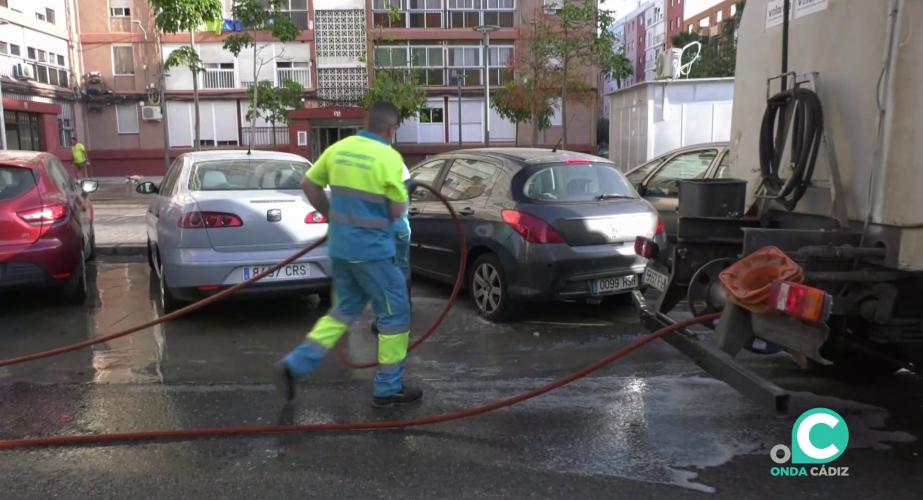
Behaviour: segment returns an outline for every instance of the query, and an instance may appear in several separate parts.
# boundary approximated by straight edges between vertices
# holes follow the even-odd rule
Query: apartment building
[[[235,57],[221,47],[229,32],[236,28],[232,18],[233,0],[224,0],[224,23],[192,33],[158,35],[147,0],[0,0],[0,62],[10,148],[51,150],[68,160],[68,138],[76,134],[89,149],[95,175],[162,174],[168,159],[193,148],[248,147],[253,136],[253,146],[292,151],[314,159],[331,143],[357,131],[365,114],[360,102],[378,70],[412,72],[427,92],[427,107],[419,116],[402,123],[394,143],[411,164],[426,156],[461,147],[478,147],[484,142],[485,85],[498,86],[514,78],[516,56],[526,47],[531,16],[555,10],[555,0],[286,0],[281,9],[303,30],[296,40],[283,44],[266,33],[256,33],[260,51],[255,59],[250,49]],[[292,124],[270,124],[258,119],[253,130],[247,118],[247,88],[255,81],[268,81],[277,86],[287,79],[303,85],[303,107],[291,112]],[[594,150],[597,103],[568,102],[569,148]],[[512,124],[488,109],[491,145],[529,144],[532,135],[529,124]],[[206,68],[195,77],[186,67],[161,69],[171,53],[184,45],[194,45]],[[541,145],[555,145],[561,137],[564,117],[556,112],[551,127],[540,134]],[[485,50],[485,36],[473,29],[484,24],[497,26]],[[199,126],[196,140],[193,77],[199,90]],[[595,89],[598,75],[589,70],[586,82]]]
[[[687,11],[685,15],[683,24],[684,30],[691,33],[696,32],[703,37],[710,38],[720,35],[724,21],[736,15],[739,4],[741,0],[688,0],[686,1],[698,8],[694,11]],[[699,2],[696,4],[691,2]]]
[[[655,0],[650,2],[644,12],[644,34],[645,38],[643,71],[644,81],[648,81],[656,79],[657,59],[665,49],[666,33],[666,24],[665,22],[666,10],[664,5],[666,0]]]
[[[73,35],[68,14],[76,3],[69,0],[0,0],[0,82],[3,94],[3,112],[7,145],[10,149],[43,150],[66,156],[70,138],[77,123],[77,117],[73,56],[69,42]]]

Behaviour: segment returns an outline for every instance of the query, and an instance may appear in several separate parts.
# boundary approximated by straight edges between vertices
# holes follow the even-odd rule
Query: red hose
[[[716,313],[673,324],[647,335],[567,376],[522,394],[476,407],[435,415],[411,419],[370,422],[286,425],[245,426],[218,428],[163,430],[90,435],[57,436],[6,440],[0,440],[0,449],[28,448],[48,446],[56,446],[175,440],[210,437],[271,434],[302,432],[319,432],[394,429],[436,424],[476,416],[513,405],[539,396],[577,380],[627,355],[637,349],[666,334],[697,324],[717,319],[721,313]]]
[[[0,368],[51,357],[123,337],[168,321],[174,320],[225,298],[273,273],[284,266],[291,263],[322,245],[327,240],[326,236],[292,255],[271,268],[254,277],[173,312],[144,323],[108,335],[45,351],[21,356],[0,361]],[[461,249],[460,253],[461,259],[459,275],[452,293],[443,310],[425,334],[415,341],[408,349],[411,350],[427,339],[438,327],[454,303],[463,283],[466,257],[466,244],[461,225],[455,212],[448,200],[431,186],[419,182],[418,186],[431,192],[447,206],[460,239]],[[364,364],[356,364],[349,361],[344,355],[340,357],[349,367],[362,368],[376,366],[378,363]]]

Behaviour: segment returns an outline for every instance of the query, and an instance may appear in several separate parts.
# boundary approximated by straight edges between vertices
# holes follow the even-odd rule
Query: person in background
[[[70,140],[71,145],[72,159],[73,164],[76,170],[77,177],[82,178],[87,176],[90,163],[85,146],[79,142],[76,136],[72,136]]]

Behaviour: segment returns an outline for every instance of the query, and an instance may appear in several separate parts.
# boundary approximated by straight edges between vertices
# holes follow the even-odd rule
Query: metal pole
[[[484,146],[488,148],[490,144],[489,103],[490,86],[489,79],[489,68],[488,64],[489,54],[490,35],[489,31],[485,31],[484,36],[484,74],[485,88],[484,127]]]
[[[789,21],[790,9],[790,0],[783,0],[783,15],[782,46],[781,56],[782,72],[782,78],[781,82],[783,91],[788,90],[788,78],[785,74],[788,73],[788,60],[789,38],[789,33],[790,25]]]
[[[0,81],[0,144],[3,150],[7,150],[7,139],[5,121],[5,109],[3,104],[2,81]]]
[[[458,143],[460,147],[463,143],[462,136],[462,82],[463,78],[464,70],[459,69],[456,73],[457,84],[458,88],[458,100],[457,105],[458,115],[457,119],[458,123]]]

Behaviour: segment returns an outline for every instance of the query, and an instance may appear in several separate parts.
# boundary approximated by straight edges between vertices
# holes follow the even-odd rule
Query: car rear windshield
[[[192,191],[228,191],[251,190],[295,190],[300,189],[300,183],[309,167],[308,163],[279,160],[261,160],[236,159],[205,161],[194,164],[188,187]]]
[[[525,195],[532,200],[550,202],[580,202],[624,198],[636,198],[637,194],[613,165],[600,163],[593,164],[555,164],[541,169],[534,173],[526,180],[524,188]]]
[[[31,170],[23,168],[0,166],[0,200],[10,200],[18,197],[30,191],[36,184]]]

